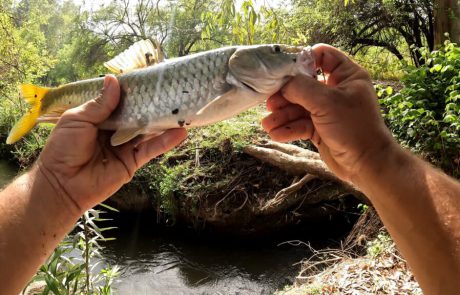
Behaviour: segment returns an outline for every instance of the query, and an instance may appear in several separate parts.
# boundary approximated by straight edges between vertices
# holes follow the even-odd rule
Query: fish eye
[[[275,45],[274,44],[273,49],[275,53],[280,53],[281,51],[281,47],[279,45]]]

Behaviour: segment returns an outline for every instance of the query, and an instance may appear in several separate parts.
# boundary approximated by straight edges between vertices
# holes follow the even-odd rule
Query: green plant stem
[[[89,246],[90,235],[87,223],[86,216],[84,215],[82,216],[84,228],[84,233],[85,249],[84,254],[86,274],[86,290],[87,294],[90,294],[90,274],[89,263],[90,257],[89,250],[90,244]]]

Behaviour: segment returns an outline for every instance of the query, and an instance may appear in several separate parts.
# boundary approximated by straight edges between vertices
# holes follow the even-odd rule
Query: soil
[[[175,216],[171,217],[161,211],[162,200],[156,192],[146,189],[139,189],[139,184],[142,180],[135,181],[136,189],[127,185],[118,196],[112,199],[112,204],[123,210],[133,210],[156,208],[160,221],[191,226],[197,230],[209,230],[221,233],[230,233],[240,235],[266,235],[294,227],[310,227],[317,228],[328,225],[333,228],[341,225],[349,227],[356,221],[358,200],[351,195],[340,196],[340,184],[334,182],[317,179],[308,183],[296,193],[298,201],[286,208],[267,214],[261,211],[261,207],[269,200],[275,196],[278,191],[291,185],[296,178],[284,171],[261,161],[233,148],[231,141],[224,141],[218,147],[200,150],[197,161],[196,152],[184,156],[180,151],[164,160],[165,165],[173,167],[186,161],[191,162],[198,169],[191,169],[189,173],[180,176],[177,180],[179,189],[172,194],[169,201],[173,204]],[[126,201],[126,193],[135,203]]]

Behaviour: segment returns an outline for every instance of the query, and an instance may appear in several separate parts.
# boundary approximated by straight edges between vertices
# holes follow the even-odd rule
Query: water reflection
[[[17,170],[15,169],[9,164],[5,161],[4,160],[0,160],[0,190],[14,178],[17,172]]]
[[[118,240],[107,245],[104,255],[108,261],[118,264],[122,270],[122,274],[116,287],[119,294],[271,294],[277,289],[291,283],[299,269],[296,263],[306,256],[305,249],[288,246],[277,247],[277,241],[246,241],[226,239],[219,237],[200,237],[185,233],[175,233],[171,230],[157,228],[153,229],[149,226],[140,226],[143,222],[139,221],[131,225],[122,225],[120,229],[113,231]]]

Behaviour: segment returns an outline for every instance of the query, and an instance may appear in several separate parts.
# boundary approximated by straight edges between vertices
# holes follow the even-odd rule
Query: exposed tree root
[[[317,177],[309,174],[305,174],[300,180],[296,181],[290,186],[279,191],[275,196],[275,197],[266,202],[260,210],[266,214],[271,214],[275,207],[279,212],[281,205],[284,207],[289,207],[298,202],[298,197],[297,195],[291,198],[288,197],[297,192],[307,183],[312,180],[317,178]]]
[[[347,195],[351,194],[364,201],[367,202],[366,197],[358,190],[350,184],[339,179],[330,171],[320,157],[318,153],[288,144],[277,143],[272,141],[268,141],[258,146],[253,145],[245,147],[242,151],[262,161],[275,166],[297,177],[303,175],[301,179],[290,186],[281,190],[271,199],[267,201],[260,209],[260,213],[265,214],[270,214],[284,210],[300,202],[305,196],[301,197],[297,196],[296,192],[313,179],[320,179],[326,181],[332,181],[337,183],[337,190],[333,192],[322,192],[321,197],[325,200],[335,199]],[[311,197],[315,195],[318,199],[318,194],[311,194]],[[310,198],[309,194],[306,198]]]
[[[266,141],[258,145],[261,147],[273,149],[291,155],[291,156],[302,157],[309,159],[317,160],[321,160],[321,159],[318,153],[290,144],[287,144],[270,141]]]
[[[329,170],[321,159],[314,156],[309,157],[299,156],[294,156],[276,149],[257,146],[251,145],[253,146],[248,146],[243,149],[244,152],[258,159],[271,164],[293,175],[304,175],[307,173],[318,176],[323,179],[340,180],[331,172]]]

